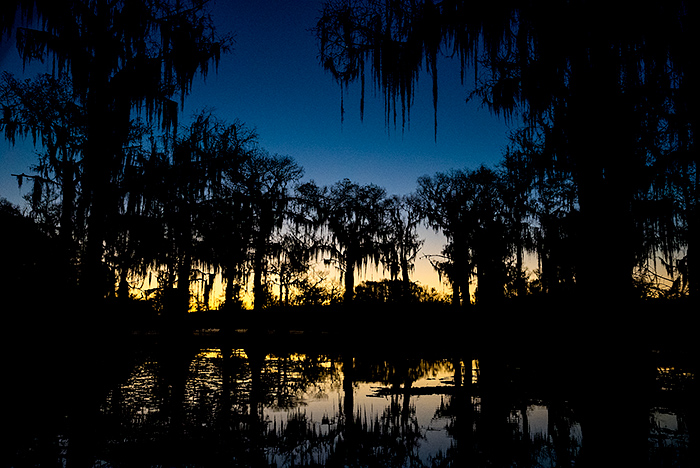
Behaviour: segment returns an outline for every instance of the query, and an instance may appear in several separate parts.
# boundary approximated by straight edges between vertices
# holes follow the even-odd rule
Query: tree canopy
[[[118,212],[119,198],[115,180],[124,165],[125,150],[132,135],[132,114],[145,109],[147,117],[160,123],[163,129],[174,129],[177,125],[178,104],[173,98],[178,96],[181,102],[189,91],[195,76],[208,73],[211,61],[217,65],[221,55],[230,46],[230,38],[217,35],[204,2],[163,2],[152,0],[137,2],[113,2],[65,0],[53,2],[12,2],[3,10],[2,29],[14,33],[18,50],[25,63],[35,60],[52,60],[57,74],[65,73],[70,77],[75,103],[81,105],[89,118],[83,122],[84,141],[80,149],[82,157],[82,203],[88,218],[82,283],[90,293],[99,296],[106,294],[97,278],[101,277],[108,218]]]
[[[549,160],[568,161],[577,196],[578,207],[576,249],[580,254],[577,280],[583,298],[595,290],[609,299],[630,296],[635,253],[629,240],[638,236],[632,215],[634,201],[649,190],[648,173],[655,163],[670,158],[680,165],[697,164],[698,154],[694,136],[698,119],[685,110],[698,104],[697,69],[693,56],[694,30],[698,23],[697,7],[686,1],[655,2],[642,9],[632,2],[605,3],[601,1],[480,3],[452,0],[379,2],[357,0],[326,3],[316,28],[322,65],[343,87],[360,80],[363,96],[366,75],[385,97],[387,116],[400,110],[403,118],[408,118],[416,82],[424,68],[432,76],[435,107],[438,101],[437,77],[439,56],[456,57],[460,62],[463,82],[471,82],[471,98],[478,98],[495,113],[509,117],[518,115],[530,130],[545,129],[549,134],[545,143]],[[697,207],[685,212],[693,219],[687,224],[692,231],[697,223]],[[688,246],[689,272],[697,268],[693,249]],[[601,264],[605,265],[607,281],[600,281]],[[473,70],[474,80],[467,80]]]

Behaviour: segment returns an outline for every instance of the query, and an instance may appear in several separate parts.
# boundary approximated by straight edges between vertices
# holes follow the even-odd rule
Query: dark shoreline
[[[487,308],[475,306],[467,310],[443,304],[363,304],[311,307],[271,307],[258,313],[250,310],[194,312],[175,319],[157,315],[142,302],[108,302],[104,307],[92,309],[89,314],[26,314],[12,320],[5,333],[28,346],[21,360],[50,361],[57,359],[68,361],[90,349],[101,359],[115,360],[139,347],[164,344],[169,348],[210,343],[214,346],[255,347],[281,352],[295,350],[332,350],[371,354],[406,355],[444,354],[458,356],[489,353],[505,359],[554,361],[558,365],[568,360],[578,361],[588,359],[587,355],[615,351],[645,356],[662,353],[696,366],[700,348],[700,334],[695,319],[699,311],[691,301],[640,301],[619,315],[616,323],[596,322],[574,304],[528,298],[524,300],[507,300],[495,307]]]
[[[214,311],[189,313],[181,322],[185,330],[195,335],[219,334],[225,336],[280,337],[339,340],[346,342],[374,341],[407,346],[468,345],[509,348],[541,348],[597,340],[600,335],[626,343],[636,343],[651,350],[684,351],[697,351],[700,344],[700,332],[695,321],[700,312],[691,301],[639,301],[615,315],[617,311],[609,311],[610,320],[598,324],[575,304],[511,300],[489,308],[473,307],[467,310],[442,304],[356,304],[352,306],[290,307],[272,307],[259,313],[251,311]]]

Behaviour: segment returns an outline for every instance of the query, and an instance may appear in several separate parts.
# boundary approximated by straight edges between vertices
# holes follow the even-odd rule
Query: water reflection
[[[580,466],[586,431],[581,424],[581,411],[570,394],[552,388],[531,369],[475,356],[455,357],[376,356],[371,354],[270,352],[258,347],[194,346],[168,345],[139,352],[128,373],[111,376],[112,385],[101,396],[94,415],[80,420],[91,436],[52,424],[56,432],[33,437],[31,444],[54,440],[50,459],[61,465],[96,466],[379,466],[422,467],[455,466]],[[694,373],[668,366],[659,366],[648,421],[649,458],[654,466],[691,466],[693,417],[685,400],[677,398],[694,379]],[[604,421],[613,415],[600,413],[593,418]],[[22,460],[34,460],[25,446]],[[615,443],[615,430],[609,430],[610,443]],[[65,413],[74,419],[71,407]],[[90,443],[76,444],[81,439]]]

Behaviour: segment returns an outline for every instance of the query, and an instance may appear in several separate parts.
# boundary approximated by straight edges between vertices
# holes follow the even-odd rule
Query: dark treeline
[[[438,54],[459,55],[465,68],[476,67],[474,96],[509,118],[523,114],[523,129],[514,132],[500,164],[496,168],[454,169],[419,178],[414,194],[389,197],[381,187],[343,180],[325,188],[302,180],[304,170],[290,157],[266,153],[252,130],[240,122],[225,122],[204,110],[186,124],[178,123],[178,110],[196,75],[205,75],[232,43],[230,37],[218,35],[202,3],[124,2],[17,2],[10,2],[2,19],[3,43],[15,41],[23,60],[54,60],[56,73],[22,81],[5,72],[0,83],[0,128],[10,142],[31,136],[39,149],[35,172],[16,175],[19,184],[33,183],[26,216],[33,220],[33,241],[23,234],[23,248],[14,249],[2,275],[5,286],[28,282],[33,273],[12,271],[49,261],[36,238],[51,244],[53,279],[42,280],[76,298],[146,298],[159,310],[177,315],[209,307],[212,291],[222,290],[224,307],[239,309],[248,290],[257,310],[273,305],[317,305],[352,302],[435,301],[438,296],[409,278],[422,247],[417,228],[423,223],[447,238],[442,252],[429,255],[432,265],[451,286],[453,305],[492,304],[505,298],[533,295],[591,297],[607,301],[655,297],[697,296],[698,155],[694,139],[695,70],[686,48],[695,12],[684,2],[672,2],[637,13],[633,22],[622,8],[598,18],[586,2],[552,3],[562,20],[553,23],[531,5],[467,13],[460,2],[328,3],[317,26],[322,63],[344,86],[372,71],[376,86],[387,94],[387,112],[396,114],[397,99],[408,109],[417,72],[425,65],[436,80]],[[28,225],[18,208],[2,204],[6,246]],[[359,270],[382,267],[388,279],[355,286]],[[343,285],[334,283],[317,263],[338,267]],[[33,279],[23,294],[48,286]]]

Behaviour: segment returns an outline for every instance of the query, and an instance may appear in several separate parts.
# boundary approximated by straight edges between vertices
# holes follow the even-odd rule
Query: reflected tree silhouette
[[[407,355],[393,350],[387,354],[374,352],[317,354],[318,347],[310,354],[297,354],[273,344],[248,342],[243,349],[237,339],[221,341],[221,347],[210,347],[214,342],[185,342],[176,338],[156,344],[149,350],[138,349],[115,374],[105,374],[110,384],[83,388],[72,400],[68,428],[62,408],[44,413],[44,435],[39,439],[13,434],[15,465],[55,455],[58,461],[92,466],[99,461],[112,464],[219,466],[223,463],[253,466],[443,466],[465,463],[494,466],[577,466],[586,461],[590,431],[585,426],[595,418],[608,421],[624,416],[611,406],[587,415],[591,408],[579,398],[587,393],[561,380],[563,372],[549,361],[522,356],[518,359],[504,358],[489,350],[479,351],[477,378],[472,381],[472,358],[420,359],[415,351]],[[665,466],[663,460],[676,460],[680,466],[694,466],[691,447],[682,445],[690,430],[681,424],[676,431],[667,431],[667,447],[650,448],[651,466]],[[694,395],[682,373],[669,370],[657,385],[666,389],[654,396],[655,404]],[[632,429],[623,418],[618,426],[606,425],[607,446],[619,443],[620,431]],[[430,431],[443,431],[450,444],[441,448],[430,446]],[[650,436],[661,433],[648,420],[640,429]],[[425,411],[435,411],[431,428],[426,427]],[[423,386],[435,375],[442,376],[440,383]],[[52,451],[51,446],[60,436],[62,450]],[[28,446],[38,449],[39,442],[45,445],[41,452],[24,451]],[[314,400],[319,391],[331,399]],[[671,450],[678,450],[677,458],[667,458]],[[324,411],[313,408],[316,400]]]

